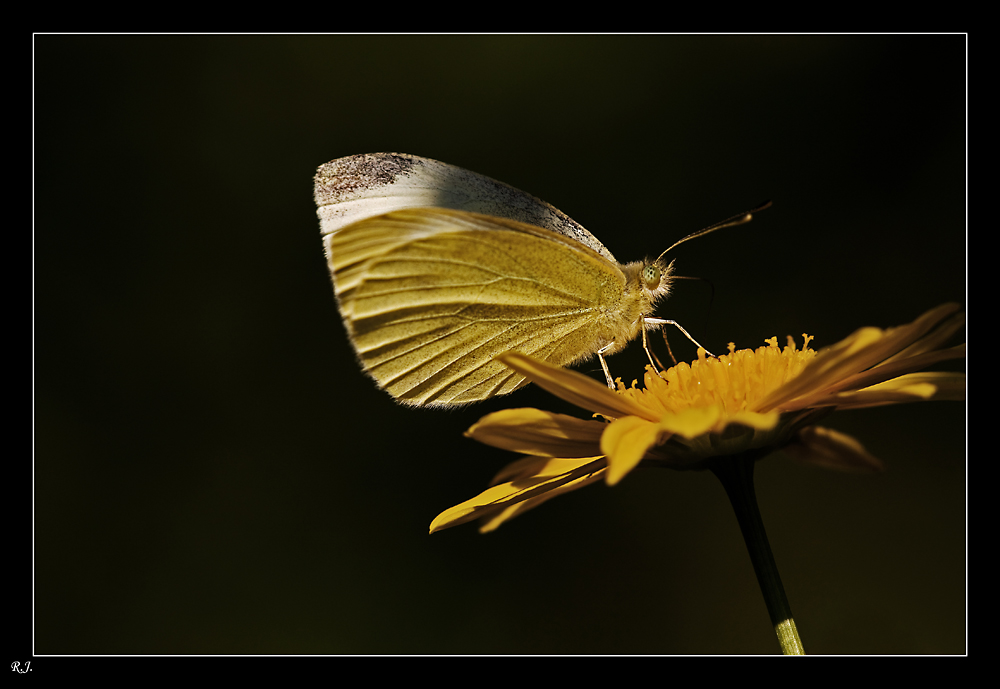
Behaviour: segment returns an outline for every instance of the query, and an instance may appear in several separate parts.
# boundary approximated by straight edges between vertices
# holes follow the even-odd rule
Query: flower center
[[[627,388],[619,381],[617,389],[639,403],[660,413],[670,412],[675,413],[693,407],[722,406],[728,414],[740,411],[757,411],[757,403],[789,380],[797,376],[817,352],[808,348],[812,336],[804,335],[803,349],[797,349],[793,338],[789,335],[787,347],[779,348],[776,336],[766,340],[767,344],[754,350],[746,349],[737,351],[733,343],[729,343],[729,353],[716,358],[707,358],[704,349],[698,349],[698,359],[690,365],[684,362],[658,374],[648,365],[644,377],[645,389],[637,388],[635,381],[632,388]]]

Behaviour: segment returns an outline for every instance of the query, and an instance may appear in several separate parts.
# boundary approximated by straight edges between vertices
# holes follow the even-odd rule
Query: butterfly
[[[314,191],[326,256],[341,316],[363,369],[400,403],[418,406],[445,406],[465,404],[512,392],[529,381],[494,358],[512,350],[564,367],[598,355],[610,385],[611,377],[603,357],[618,351],[646,330],[676,323],[651,316],[670,290],[674,265],[661,254],[657,259],[622,264],[589,231],[549,204],[525,192],[485,176],[434,160],[402,153],[374,153],[341,158],[322,165],[316,173]],[[687,236],[670,247],[720,228],[746,222],[769,203]]]

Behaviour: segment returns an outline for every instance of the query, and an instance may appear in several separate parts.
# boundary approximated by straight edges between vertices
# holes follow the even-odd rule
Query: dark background
[[[757,347],[768,337],[810,333],[821,348],[864,326],[901,325],[937,304],[965,299],[965,40],[964,36],[35,36],[34,419],[34,652],[38,654],[378,654],[776,653],[777,646],[746,552],[722,489],[711,474],[645,470],[610,489],[601,484],[561,497],[483,537],[472,524],[427,536],[433,516],[481,491],[495,471],[516,457],[463,439],[461,432],[490,410],[530,405],[580,414],[536,389],[452,412],[398,407],[359,371],[335,308],[311,196],[311,176],[320,163],[357,152],[404,151],[460,165],[527,190],[572,215],[624,261],[657,254],[679,237],[771,198],[775,206],[749,224],[686,244],[675,252],[679,274],[708,278],[715,286],[682,281],[660,314],[680,321],[710,348]],[[757,466],[758,498],[805,646],[810,653],[963,653],[966,647],[965,404],[945,402],[836,413],[824,424],[854,435],[889,466],[883,476],[846,475],[798,465],[778,453]],[[636,345],[609,360],[616,375],[638,375],[642,350]],[[675,351],[689,359],[694,351],[674,336]],[[595,362],[580,368],[601,379]]]

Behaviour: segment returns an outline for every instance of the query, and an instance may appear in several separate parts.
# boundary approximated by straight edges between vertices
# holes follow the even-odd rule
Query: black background
[[[490,410],[526,405],[581,414],[536,389],[452,412],[398,407],[359,371],[341,325],[327,277],[311,193],[311,176],[320,163],[357,152],[404,151],[460,165],[524,189],[559,207],[592,231],[622,262],[657,254],[679,237],[771,198],[775,205],[752,223],[686,244],[675,252],[678,273],[712,280],[715,299],[703,283],[681,282],[659,314],[680,321],[710,348],[757,347],[768,337],[810,333],[821,348],[865,325],[896,326],[943,302],[965,300],[965,36],[35,36],[34,424],[34,653],[39,654],[379,654],[775,653],[777,645],[737,526],[721,488],[711,474],[640,470],[612,489],[600,484],[557,499],[485,536],[469,525],[427,536],[434,515],[474,495],[513,456],[464,439],[461,432]],[[757,466],[758,499],[806,650],[812,653],[962,653],[966,649],[964,404],[945,402],[836,413],[824,424],[856,436],[890,468],[880,476],[848,475],[797,465],[778,453]],[[642,349],[635,345],[609,360],[616,376],[638,376]],[[689,359],[694,351],[674,336],[675,351]],[[601,378],[594,362],[579,368]]]

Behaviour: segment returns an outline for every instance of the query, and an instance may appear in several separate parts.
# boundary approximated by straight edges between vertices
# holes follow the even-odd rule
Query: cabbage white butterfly
[[[341,314],[364,371],[401,403],[419,406],[461,405],[512,392],[528,381],[493,358],[512,349],[563,367],[598,355],[610,383],[604,356],[618,351],[641,332],[674,322],[652,317],[655,305],[669,293],[673,265],[660,256],[656,260],[621,264],[591,233],[553,206],[513,187],[459,167],[407,154],[377,153],[340,158],[318,167],[314,189],[326,256]],[[746,222],[767,204],[686,237],[671,246],[720,228]]]

